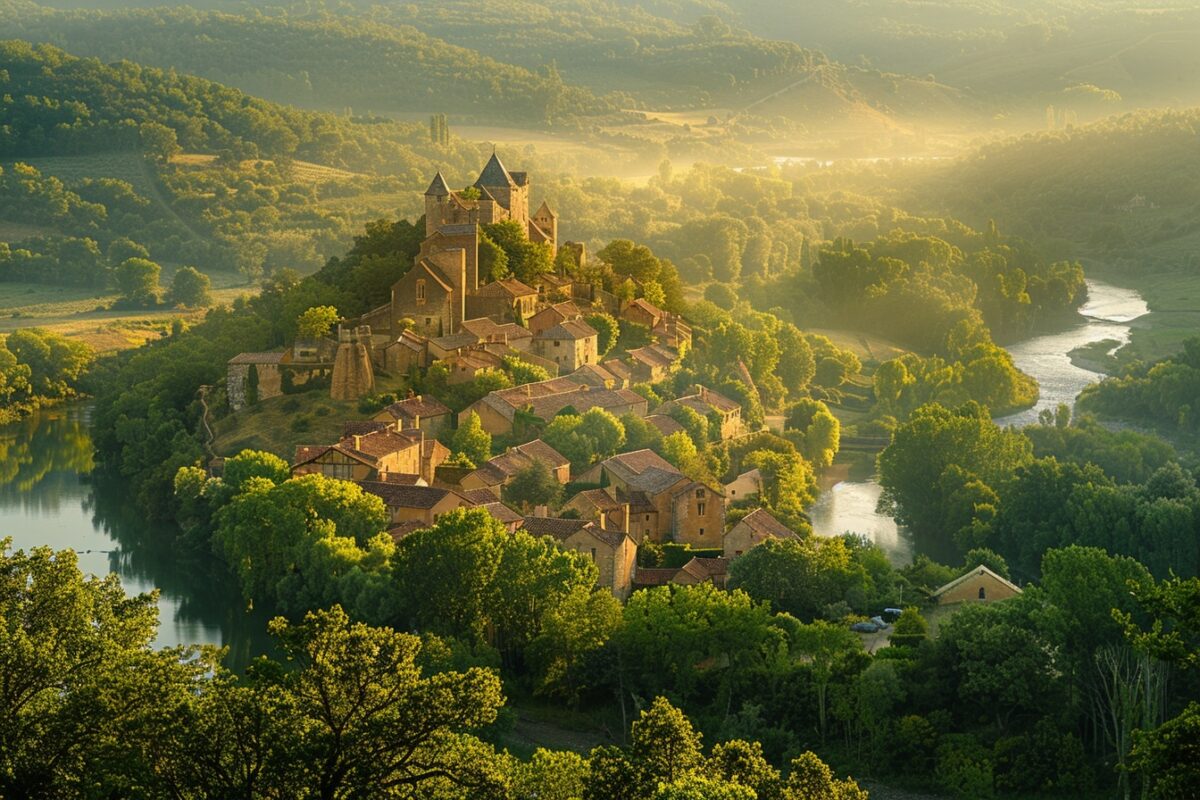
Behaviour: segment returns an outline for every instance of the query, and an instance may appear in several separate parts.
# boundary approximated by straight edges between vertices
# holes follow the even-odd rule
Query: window
[[[596,560],[596,548],[591,548],[590,552],[591,558],[594,563]]]
[[[650,515],[648,514],[646,515],[645,516],[645,521],[649,522],[650,520]]]
[[[741,550],[736,550],[735,552],[735,556],[739,556],[743,554],[743,551]]]
[[[705,490],[702,488],[696,490],[695,495],[698,499],[703,499],[705,496]]]
[[[425,318],[425,323],[426,327],[427,327],[431,326],[432,322],[432,318],[428,317]]]
[[[704,528],[700,527],[702,528],[699,528],[699,536],[702,537],[704,536]]]
[[[698,514],[702,516],[705,514],[706,506],[705,502],[699,502],[697,508]]]
[[[980,587],[978,593],[978,600],[986,600],[986,591],[984,587]]]
[[[424,279],[420,279],[416,281],[415,294],[416,300],[418,304],[424,304],[426,300],[426,283]]]
[[[554,340],[554,345],[556,348],[561,346],[561,341],[557,340]]]
[[[321,468],[323,474],[329,477],[338,478],[345,480],[349,480],[353,477],[352,472],[353,467],[349,464],[323,464]]]

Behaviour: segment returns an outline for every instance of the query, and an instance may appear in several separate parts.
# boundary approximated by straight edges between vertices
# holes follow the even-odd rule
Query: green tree
[[[565,597],[561,603],[548,611],[542,623],[542,629],[529,648],[528,659],[536,677],[535,692],[540,695],[565,700],[574,705],[585,687],[586,669],[589,658],[600,651],[621,624],[622,605],[608,590],[577,589]]]
[[[155,594],[126,597],[115,574],[102,579],[82,576],[73,550],[54,552],[47,548],[11,552],[11,539],[0,540],[0,617],[6,621],[0,639],[0,663],[4,664],[0,692],[0,794],[6,797],[77,797],[83,780],[91,790],[107,795],[125,794],[130,780],[153,781],[145,754],[154,748],[157,733],[170,729],[176,711],[212,663],[212,653],[198,655],[182,649],[153,649],[156,626]]]
[[[178,269],[173,276],[169,297],[171,303],[190,308],[202,308],[212,304],[211,288],[211,282],[208,276],[193,267],[185,266]]]
[[[312,796],[331,798],[357,793],[357,787],[370,787],[371,792],[411,791],[442,778],[476,793],[494,790],[502,779],[495,764],[479,757],[491,749],[472,746],[469,733],[493,722],[503,702],[499,678],[491,671],[479,668],[424,677],[416,662],[421,643],[418,637],[351,621],[338,605],[327,611],[309,612],[299,624],[278,617],[269,625],[287,659],[296,666],[282,681],[295,702],[307,783]]]
[[[152,307],[158,304],[161,291],[159,284],[161,268],[157,263],[143,258],[128,258],[117,267],[114,274],[117,287],[122,297],[122,301],[134,307]]]
[[[911,606],[905,608],[895,623],[889,638],[890,643],[894,646],[907,647],[913,647],[928,640],[928,624],[917,608]]]
[[[506,500],[526,509],[541,505],[555,506],[561,501],[563,488],[547,464],[543,461],[535,459],[529,465],[518,470],[504,490]]]
[[[702,765],[701,734],[695,730],[685,715],[662,696],[656,698],[632,725],[630,741],[630,754],[635,763],[642,769],[651,786],[660,783],[671,783],[699,769]]]
[[[453,434],[451,449],[454,453],[463,455],[477,465],[482,465],[491,458],[492,438],[490,434],[484,430],[478,414],[473,411],[460,424]]]
[[[803,539],[768,540],[732,562],[729,568],[729,587],[743,590],[755,599],[770,602],[775,610],[786,612],[802,620],[809,620],[820,617],[827,605],[847,600],[852,590],[863,585],[866,579],[862,568],[853,561],[850,550],[842,539],[826,539],[810,536]]]
[[[322,338],[329,335],[333,327],[342,318],[336,307],[323,305],[310,307],[298,316],[296,326],[296,334],[298,338],[305,340],[313,340]]]
[[[264,478],[276,485],[283,483],[290,477],[290,469],[287,462],[270,452],[251,450],[243,450],[236,455],[225,459],[221,481],[235,494],[244,490],[252,478]]]
[[[585,316],[585,322],[598,332],[598,355],[602,358],[609,353],[616,344],[620,335],[620,327],[618,321],[608,313],[596,313]]]

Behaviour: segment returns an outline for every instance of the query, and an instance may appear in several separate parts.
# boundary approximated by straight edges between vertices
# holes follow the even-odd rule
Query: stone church
[[[531,241],[546,243],[553,253],[557,252],[557,217],[545,202],[530,216],[530,183],[526,172],[509,172],[494,153],[470,190],[452,191],[439,170],[425,193],[426,235],[412,269],[392,286],[390,303],[363,316],[360,324],[369,325],[374,332],[397,336],[401,333],[401,320],[412,319],[414,332],[433,338],[456,334],[467,315],[467,298],[479,292],[479,252],[480,226],[510,220],[521,225]]]

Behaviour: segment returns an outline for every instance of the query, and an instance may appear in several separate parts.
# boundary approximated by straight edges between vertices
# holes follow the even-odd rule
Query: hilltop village
[[[432,524],[444,513],[458,508],[483,507],[512,530],[521,528],[588,555],[599,567],[600,583],[623,600],[637,587],[670,583],[724,583],[729,561],[768,539],[799,535],[756,502],[764,487],[760,469],[746,469],[724,484],[695,456],[708,442],[727,443],[754,435],[739,401],[703,384],[688,385],[671,400],[655,402],[649,387],[674,377],[693,342],[689,322],[648,300],[634,281],[624,297],[576,277],[589,267],[585,246],[558,240],[558,216],[544,202],[530,215],[530,181],[527,173],[509,171],[494,154],[471,188],[453,192],[439,171],[425,193],[425,238],[410,270],[392,286],[390,302],[355,319],[340,320],[329,336],[297,340],[285,351],[241,353],[228,362],[228,405],[236,411],[318,381],[334,400],[351,401],[375,396],[379,374],[406,376],[409,391],[364,419],[345,420],[341,439],[297,446],[290,464],[293,476],[314,473],[355,482],[386,503],[396,540]],[[501,221],[517,223],[530,241],[550,248],[556,268],[527,284],[513,277],[482,282],[480,259],[484,226]],[[504,370],[533,378],[491,390],[463,406],[461,390]],[[740,361],[734,368],[744,385],[755,392],[753,379]],[[547,440],[592,443],[563,453]],[[620,444],[602,443],[614,428],[637,428],[619,435]],[[447,397],[410,388],[437,384]]]

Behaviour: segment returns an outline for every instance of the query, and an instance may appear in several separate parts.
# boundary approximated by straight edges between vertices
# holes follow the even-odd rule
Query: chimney
[[[607,530],[606,526],[607,514],[602,511],[598,516],[598,523],[600,530]]]
[[[533,516],[539,518],[549,518],[549,513],[548,506],[544,505],[535,505]]]
[[[354,449],[359,451],[361,448],[361,442],[362,436],[358,434],[354,434],[352,437]]]
[[[628,533],[630,530],[630,504],[627,503],[622,504],[623,520],[623,531]]]

